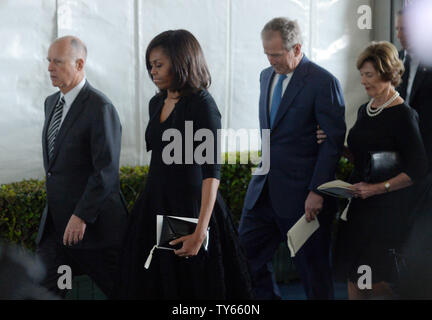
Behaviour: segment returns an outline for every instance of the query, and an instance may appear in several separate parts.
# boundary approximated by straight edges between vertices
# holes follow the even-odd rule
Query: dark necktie
[[[51,160],[53,155],[54,148],[55,142],[56,137],[59,130],[62,117],[63,109],[65,102],[64,97],[62,97],[57,104],[55,108],[54,113],[51,119],[49,127],[47,132],[48,150],[49,159]]]
[[[288,77],[284,74],[280,74],[279,77],[278,81],[274,89],[272,97],[272,102],[270,112],[270,125],[272,129],[273,125],[280,103],[282,99],[282,86],[283,80],[284,80]]]
[[[402,82],[400,86],[400,91],[399,89],[400,94],[403,99],[406,99],[407,93],[408,84],[410,71],[411,59],[409,54],[406,54],[404,61],[404,65],[405,69],[404,73],[402,76]]]

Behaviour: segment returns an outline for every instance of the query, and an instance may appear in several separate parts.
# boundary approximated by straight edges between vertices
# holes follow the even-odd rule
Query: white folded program
[[[319,227],[319,222],[317,218],[309,222],[307,222],[305,214],[304,213],[301,217],[287,233],[287,244],[291,254],[291,257],[295,257],[295,255],[306,242],[310,237]]]

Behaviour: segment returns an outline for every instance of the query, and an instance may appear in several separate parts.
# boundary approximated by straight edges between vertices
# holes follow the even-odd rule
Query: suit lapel
[[[400,93],[400,95],[405,101],[406,97],[407,81],[408,77],[407,74],[409,73],[406,62],[404,62],[404,66],[405,70],[401,78],[401,82],[399,86],[395,89]],[[404,60],[405,55],[405,51],[404,50],[400,50],[402,51],[399,51],[399,56],[400,60]]]
[[[271,84],[274,77],[275,73],[274,71],[271,71],[264,74],[263,75],[263,79],[264,87],[263,89],[265,93],[262,98],[265,101],[261,101],[260,106],[260,113],[259,115],[261,128],[264,129],[269,129],[270,127],[269,105],[269,100]]]
[[[409,105],[411,101],[412,101],[420,85],[423,81],[427,71],[426,67],[419,65],[415,76],[411,90],[410,98],[408,102]]]
[[[45,170],[48,166],[48,160],[47,139],[47,135],[48,127],[50,122],[56,105],[60,97],[60,92],[57,92],[57,93],[47,100],[46,105],[45,116],[45,120],[43,128],[42,137],[43,158]]]
[[[67,133],[68,133],[69,129],[76,119],[81,113],[81,112],[84,107],[83,103],[88,96],[89,86],[89,82],[88,84],[87,80],[84,86],[72,104],[62,124],[55,140],[53,155],[48,167],[51,167],[55,160],[57,156],[59,148],[62,144],[62,142]]]
[[[304,78],[307,74],[307,68],[309,60],[304,55],[298,66],[297,66],[283,95],[280,106],[279,105],[274,122],[273,129],[277,126],[281,119],[291,106],[294,99],[303,87],[304,85]]]

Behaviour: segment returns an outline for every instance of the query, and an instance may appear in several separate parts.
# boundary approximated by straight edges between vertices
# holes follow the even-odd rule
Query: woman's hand
[[[385,192],[384,187],[382,183],[373,184],[362,182],[355,184],[351,187],[354,192],[354,197],[364,199],[368,198],[372,196],[381,194]]]
[[[201,205],[198,223],[195,229],[194,233],[179,238],[170,242],[171,245],[175,245],[182,242],[182,247],[179,249],[173,252],[180,257],[188,258],[191,256],[196,256],[198,253],[204,240],[205,240],[210,219],[217,196],[217,191],[219,184],[219,179],[213,178],[208,178],[203,180]]]
[[[178,250],[174,250],[174,253],[180,257],[188,258],[191,256],[196,256],[198,253],[205,238],[205,233],[203,234],[197,232],[193,232],[195,233],[185,236],[181,237],[170,242],[169,244],[171,245],[175,245],[179,243],[182,243],[182,247]]]

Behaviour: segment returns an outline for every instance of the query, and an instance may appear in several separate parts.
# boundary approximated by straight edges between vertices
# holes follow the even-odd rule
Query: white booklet
[[[352,189],[352,184],[345,182],[341,180],[334,180],[323,184],[319,186],[318,187],[317,189],[322,192],[329,195],[341,198],[345,198],[349,199],[352,198],[354,193]]]
[[[319,222],[317,218],[307,223],[305,213],[294,225],[287,233],[287,245],[293,258],[298,251],[315,231],[319,228]]]

